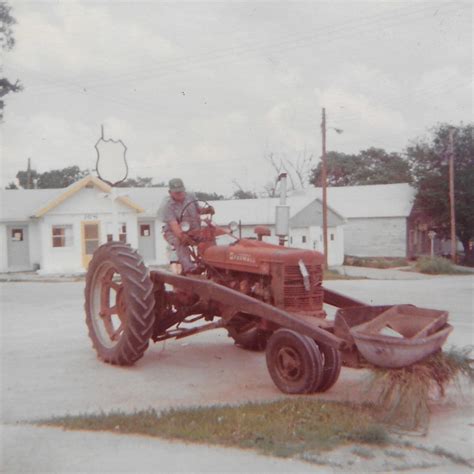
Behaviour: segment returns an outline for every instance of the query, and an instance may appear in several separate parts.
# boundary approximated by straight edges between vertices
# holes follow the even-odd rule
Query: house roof
[[[140,204],[143,209],[143,213],[139,217],[147,216],[145,217],[156,217],[159,208],[165,198],[169,196],[167,187],[143,187],[141,188],[118,188],[118,193],[123,194],[128,197],[133,201]]]
[[[275,222],[275,208],[280,202],[279,198],[260,198],[260,199],[226,200],[214,201],[210,202],[216,210],[216,215],[215,219],[218,224],[223,225],[231,221],[240,221],[245,225],[256,225],[260,224],[267,225],[273,225]],[[290,208],[290,220],[297,220],[306,209],[311,206],[318,208],[322,206],[320,200],[312,196],[299,195],[288,197],[287,204]],[[345,220],[339,213],[329,208],[330,225],[338,225]]]
[[[335,223],[346,218],[395,217],[408,217],[414,201],[415,191],[408,183],[396,184],[341,187],[328,187],[329,221],[333,217]],[[0,221],[26,221],[33,216],[40,217],[51,210],[79,190],[91,184],[106,192],[110,192],[111,187],[91,175],[64,189],[0,190]],[[230,221],[241,221],[245,225],[273,225],[275,220],[275,208],[279,203],[279,198],[261,198],[261,199],[231,200],[211,201],[216,210],[215,220],[220,224],[226,224]],[[155,217],[164,198],[168,196],[168,188],[118,188],[119,200],[139,212],[140,216]],[[322,197],[322,188],[309,188],[303,191],[299,191],[288,197],[287,202],[290,207],[290,217],[296,225],[311,205],[319,207]]]
[[[328,205],[335,209],[346,218],[365,218],[388,217],[409,217],[414,202],[415,194],[415,189],[407,183],[400,183],[398,184],[370,185],[362,186],[328,187],[327,189]],[[303,191],[298,192],[297,195],[311,196],[322,199],[322,188],[308,188]]]
[[[28,221],[37,209],[39,204],[46,203],[58,196],[65,189],[35,189],[29,190],[20,189],[16,190],[0,190],[0,221]]]
[[[33,217],[41,217],[85,187],[92,185],[98,188],[104,192],[111,192],[111,187],[99,179],[91,175],[89,175],[84,178],[76,182],[65,188],[57,189],[12,190],[0,190],[0,196],[1,200],[0,205],[0,221],[25,221]],[[118,200],[139,212],[143,212],[145,210],[127,195],[119,195]]]
[[[112,187],[94,176],[89,175],[65,188],[45,205],[34,212],[33,217],[41,217],[50,211],[85,187],[92,185],[107,193],[112,192]],[[116,200],[117,200],[139,212],[143,212],[144,209],[131,200],[128,196],[119,194]]]

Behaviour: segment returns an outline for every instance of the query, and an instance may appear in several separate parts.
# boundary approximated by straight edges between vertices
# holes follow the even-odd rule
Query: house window
[[[69,247],[73,245],[73,240],[72,225],[53,225],[52,228],[52,247]]]
[[[123,243],[126,243],[127,241],[127,228],[125,223],[123,223],[119,225],[119,241]],[[107,242],[109,242],[113,241],[113,234],[109,233],[107,235]]]
[[[127,241],[127,229],[126,224],[122,223],[121,225],[120,223],[119,234],[119,241],[123,243],[126,243]]]
[[[333,241],[334,241],[335,237],[334,234],[331,233],[330,236],[330,240]]]
[[[306,243],[306,237],[304,234],[302,237],[302,243]]]
[[[140,236],[145,237],[147,237],[151,235],[151,231],[150,224],[140,224]]]
[[[24,239],[23,229],[19,228],[13,228],[11,231],[11,240],[14,241],[23,241]]]

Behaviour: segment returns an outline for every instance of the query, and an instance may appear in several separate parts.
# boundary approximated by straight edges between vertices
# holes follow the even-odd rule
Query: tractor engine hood
[[[261,241],[242,239],[234,244],[226,246],[212,246],[205,250],[203,257],[204,262],[212,266],[225,269],[262,274],[270,274],[271,268],[271,264],[298,265],[301,260],[307,265],[322,265],[324,262],[324,256],[320,253],[315,251],[278,246]]]

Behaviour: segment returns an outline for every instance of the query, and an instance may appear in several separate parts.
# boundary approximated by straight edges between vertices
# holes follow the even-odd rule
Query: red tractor
[[[85,292],[86,321],[95,350],[101,359],[111,364],[130,365],[142,357],[150,341],[162,341],[169,338],[183,338],[209,329],[225,328],[238,346],[254,350],[265,350],[268,370],[276,386],[285,393],[297,394],[327,391],[337,381],[343,362],[354,367],[365,361],[384,367],[401,367],[417,361],[439,349],[452,329],[447,322],[447,312],[417,308],[411,305],[391,306],[370,306],[322,287],[324,256],[318,252],[273,245],[262,240],[270,231],[262,227],[256,228],[257,239],[237,239],[224,245],[217,242],[222,234],[232,235],[230,228],[216,227],[208,216],[199,231],[192,233],[194,259],[204,270],[202,275],[186,276],[163,270],[149,271],[137,251],[122,243],[111,242],[98,247],[88,268]],[[335,320],[327,320],[324,303],[339,307]],[[384,327],[397,332],[398,337],[383,335]]]

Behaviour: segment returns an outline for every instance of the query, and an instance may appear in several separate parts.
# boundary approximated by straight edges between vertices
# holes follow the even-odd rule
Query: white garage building
[[[408,219],[414,204],[416,190],[407,183],[395,184],[336,187],[329,187],[327,193],[328,205],[345,217],[346,221],[344,228],[345,255],[364,257],[409,257],[409,246],[408,242],[409,230]],[[321,198],[321,188],[309,188],[299,194],[316,198]]]

